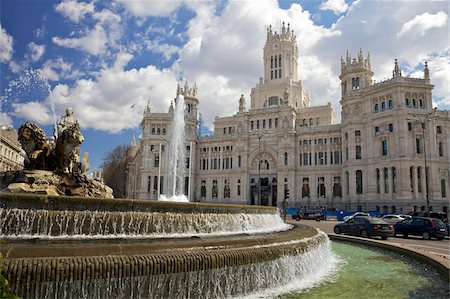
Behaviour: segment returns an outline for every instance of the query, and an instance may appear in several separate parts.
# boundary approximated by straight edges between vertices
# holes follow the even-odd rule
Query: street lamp
[[[255,135],[258,139],[258,155],[260,152],[261,142],[261,138],[264,136],[267,131],[252,131],[254,132],[249,132],[250,135]],[[258,197],[259,204],[261,204],[260,193],[260,163],[261,161],[259,159],[258,164],[258,183],[257,187]]]
[[[433,114],[434,113],[430,112],[424,117],[420,117],[420,116],[416,114],[413,114],[414,118],[415,116],[414,122],[421,125],[423,136],[424,161],[425,171],[425,183],[426,203],[426,207],[428,215],[429,215],[430,211],[429,188],[428,175],[427,165],[426,144],[426,124],[431,118]]]

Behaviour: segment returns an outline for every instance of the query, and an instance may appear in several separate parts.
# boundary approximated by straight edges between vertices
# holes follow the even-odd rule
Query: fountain
[[[185,166],[186,155],[185,134],[185,104],[184,97],[181,93],[177,98],[175,103],[175,107],[172,125],[168,160],[169,162],[168,185],[168,194],[159,196],[159,200],[166,201],[187,202],[189,201],[183,192],[184,188]]]
[[[269,207],[166,202],[137,200],[13,194],[2,194],[0,213],[0,238],[6,241],[0,249],[5,254],[4,269],[13,291],[20,296],[28,298],[92,298],[118,297],[125,298],[157,297],[162,298],[220,298],[244,296],[275,288],[294,280],[314,278],[314,283],[324,280],[334,271],[337,260],[330,248],[330,242],[325,234],[309,227],[287,225],[280,218],[277,209]]]

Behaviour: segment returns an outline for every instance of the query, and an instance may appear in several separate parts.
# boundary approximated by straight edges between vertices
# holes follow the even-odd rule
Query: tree
[[[114,197],[123,198],[126,196],[126,172],[128,161],[127,153],[129,146],[127,145],[118,145],[106,154],[104,158],[101,166],[103,174],[104,183],[113,189],[113,193]]]

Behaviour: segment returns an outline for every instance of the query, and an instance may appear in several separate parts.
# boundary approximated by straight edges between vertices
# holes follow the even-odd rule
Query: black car
[[[325,216],[322,210],[312,209],[300,209],[298,212],[292,215],[292,219],[299,221],[301,219],[307,219],[319,221],[321,220],[325,220]]]
[[[408,237],[408,235],[413,235],[422,236],[423,238],[428,240],[432,238],[436,238],[442,240],[447,234],[447,229],[444,223],[440,220],[435,218],[423,217],[412,217],[414,218],[404,220],[394,225],[395,233],[397,235],[403,235],[404,237]]]
[[[392,224],[389,224],[382,220],[378,218],[371,217],[365,216],[356,216],[351,218],[345,222],[337,224],[334,228],[334,232],[337,234],[341,234],[341,233],[364,237],[379,236],[384,240],[390,236],[394,236],[395,232]]]

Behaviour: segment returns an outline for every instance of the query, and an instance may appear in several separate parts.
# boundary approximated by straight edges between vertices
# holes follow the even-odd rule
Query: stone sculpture
[[[71,172],[73,170],[79,171],[83,168],[80,167],[82,166],[74,168],[74,163],[79,163],[79,146],[84,140],[84,138],[80,131],[80,128],[78,122],[76,122],[62,131],[60,135],[58,132],[58,138],[56,142],[55,153],[57,170],[67,173]]]
[[[54,169],[54,163],[52,163],[52,159],[54,162],[54,153],[52,147],[48,141],[44,132],[44,131],[35,124],[30,122],[27,122],[19,128],[18,135],[18,139],[22,147],[26,154],[24,165],[25,169]]]
[[[68,108],[65,115],[58,120],[55,135],[56,139],[53,143],[47,138],[43,130],[35,124],[31,122],[27,122],[20,127],[18,133],[18,139],[26,155],[24,163],[24,171],[8,171],[4,173],[0,173],[0,190],[4,192],[17,193],[29,193],[53,195],[83,196],[94,197],[113,198],[112,189],[98,181],[87,177],[85,173],[89,170],[88,153],[84,153],[82,161],[80,163],[80,145],[84,140],[78,121],[73,116],[73,112],[72,108]]]

